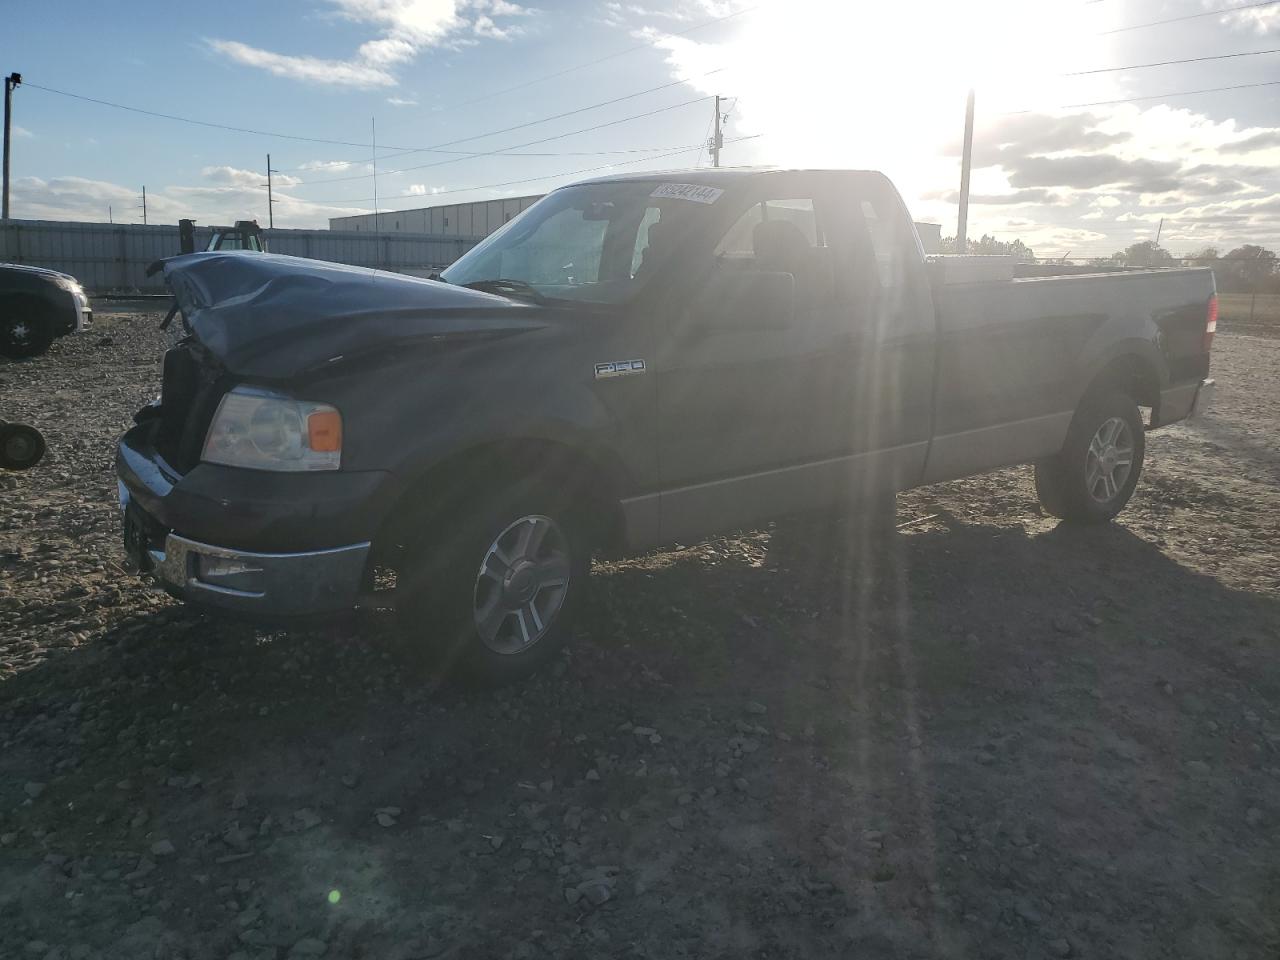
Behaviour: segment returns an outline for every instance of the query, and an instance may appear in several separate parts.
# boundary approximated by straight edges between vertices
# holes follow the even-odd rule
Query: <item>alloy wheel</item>
[[[1105,504],[1113,500],[1125,486],[1132,470],[1134,451],[1134,440],[1129,422],[1119,417],[1111,417],[1101,424],[1091,440],[1086,454],[1085,473],[1086,487],[1094,501]]]
[[[476,577],[473,599],[473,621],[482,642],[495,653],[510,655],[526,650],[545,636],[564,605],[570,583],[571,564],[568,540],[559,524],[544,515],[527,515],[510,524],[492,542],[486,552]]]

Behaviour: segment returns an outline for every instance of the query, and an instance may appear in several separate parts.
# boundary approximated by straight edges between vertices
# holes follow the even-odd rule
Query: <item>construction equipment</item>
[[[217,226],[211,228],[212,232],[204,251],[233,250],[246,250],[256,252],[265,252],[267,248],[263,233],[256,220],[237,220],[233,227]],[[179,221],[180,241],[180,252],[184,254],[196,252],[195,241],[195,220],[183,219]]]

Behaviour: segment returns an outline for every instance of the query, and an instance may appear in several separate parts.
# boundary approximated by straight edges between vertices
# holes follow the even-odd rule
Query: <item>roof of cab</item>
[[[784,174],[820,174],[865,175],[883,176],[879,171],[821,168],[735,167],[690,168],[605,175],[574,182],[565,186],[612,182],[674,182],[681,183],[694,182],[705,185],[726,187],[754,177]]]

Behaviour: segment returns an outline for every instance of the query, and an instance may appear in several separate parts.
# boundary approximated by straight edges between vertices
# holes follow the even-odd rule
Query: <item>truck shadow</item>
[[[1183,567],[1121,525],[1028,534],[1022,527],[966,522],[941,511],[932,522],[898,532],[865,534],[857,525],[806,519],[680,551],[599,566],[577,645],[553,668],[522,684],[489,693],[424,686],[377,627],[356,633],[265,634],[171,609],[125,623],[88,645],[12,677],[0,691],[6,750],[0,781],[49,780],[48,795],[84,795],[75,808],[53,804],[19,810],[7,822],[31,857],[44,856],[32,823],[72,855],[107,844],[145,851],[157,836],[171,836],[208,871],[229,851],[222,833],[240,822],[267,823],[246,843],[271,855],[255,867],[289,909],[295,935],[337,923],[325,895],[336,887],[372,938],[398,914],[420,916],[424,889],[451,918],[432,935],[496,943],[546,915],[548,899],[593,862],[616,864],[621,874],[609,921],[659,954],[676,929],[693,930],[714,950],[773,950],[784,957],[858,948],[936,953],[999,945],[1051,912],[1061,934],[1140,950],[1234,911],[1269,937],[1275,922],[1252,905],[1275,853],[1233,859],[1234,844],[1275,845],[1238,834],[1257,765],[1252,740],[1216,734],[1248,709],[1265,718],[1280,695],[1272,654],[1280,605]],[[647,891],[686,905],[659,920]],[[1187,784],[1184,763],[1199,760],[1214,774]],[[1155,933],[1130,928],[1137,912],[1161,918]],[[92,783],[135,782],[127,800]],[[173,877],[176,898],[191,884],[184,869]],[[1223,893],[1206,904],[1195,882]],[[75,761],[50,773],[50,756]]]

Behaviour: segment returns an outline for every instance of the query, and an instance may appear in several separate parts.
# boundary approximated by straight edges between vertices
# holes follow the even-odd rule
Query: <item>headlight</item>
[[[84,292],[82,285],[79,281],[72,279],[60,280],[57,281],[57,285],[63,289],[71,293],[78,301],[83,300],[87,301],[87,297]]]
[[[255,388],[241,386],[235,388],[223,396],[206,436],[202,458],[206,462],[253,469],[280,471],[311,471],[340,469],[342,441],[342,420],[338,409],[326,404],[292,399]]]

